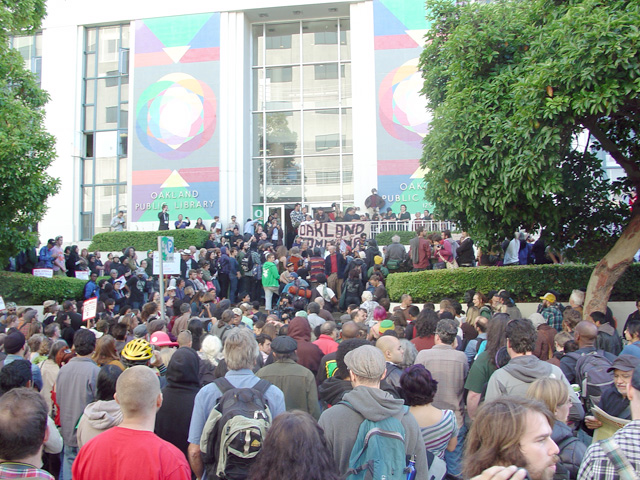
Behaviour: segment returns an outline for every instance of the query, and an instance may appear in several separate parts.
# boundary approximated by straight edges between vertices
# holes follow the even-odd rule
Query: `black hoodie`
[[[181,347],[174,353],[168,365],[166,374],[167,386],[162,389],[163,403],[156,416],[155,433],[163,439],[171,443],[181,450],[188,459],[188,434],[195,398],[200,388],[200,380],[199,376],[200,362],[198,354],[192,349],[188,347]]]

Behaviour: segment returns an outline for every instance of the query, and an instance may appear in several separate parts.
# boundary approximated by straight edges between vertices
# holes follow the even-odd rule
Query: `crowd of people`
[[[611,310],[583,315],[584,291],[575,289],[564,306],[552,290],[541,297],[537,312],[525,319],[508,291],[467,291],[464,305],[450,298],[417,306],[406,293],[393,309],[383,282],[397,249],[389,245],[384,256],[370,250],[376,241],[365,239],[351,251],[341,250],[340,240],[327,248],[326,256],[297,247],[279,252],[255,231],[247,241],[181,253],[181,275],[166,280],[166,297],[160,300],[154,275],[132,249],[125,249],[122,260],[109,256],[109,278],[98,281],[94,271],[84,294],[99,298],[96,318],[82,322],[82,301],[44,302],[43,313],[8,302],[0,317],[0,478],[164,478],[335,479],[369,470],[374,478],[587,479],[623,478],[624,461],[639,473],[640,457],[636,445],[640,409],[640,300],[620,330]],[[214,256],[220,265],[233,259],[239,269],[260,266],[259,282],[266,304],[264,309],[253,283],[238,278],[239,294],[235,294],[230,280],[205,276]],[[627,424],[607,440],[597,441],[605,420],[600,411]],[[426,241],[421,230],[410,249],[419,249]]]

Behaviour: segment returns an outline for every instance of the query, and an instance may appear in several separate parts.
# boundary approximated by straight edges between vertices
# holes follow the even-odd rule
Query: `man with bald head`
[[[191,480],[191,471],[184,455],[178,448],[154,434],[156,412],[162,404],[162,397],[158,376],[147,366],[134,366],[124,371],[118,378],[114,398],[122,410],[123,420],[120,425],[112,428],[97,436],[82,447],[73,465],[73,479],[78,480],[104,478],[135,479],[139,478],[152,479]]]
[[[404,358],[404,349],[399,339],[391,335],[382,335],[376,342],[376,348],[382,351],[386,362],[386,371],[385,380],[395,388],[398,389],[400,386],[400,378],[402,374],[402,370],[397,364],[401,364]]]
[[[596,351],[612,362],[617,358],[611,353],[596,349],[595,344],[598,332],[598,328],[593,322],[584,320],[578,323],[574,331],[574,339],[579,348],[577,351],[565,355],[561,360],[560,367],[570,384],[575,383],[576,375],[576,367],[578,359],[583,355],[591,353]]]
[[[336,368],[336,358],[337,352],[335,351],[323,356],[320,363],[320,366],[316,375],[317,384],[320,385],[323,381],[332,376]],[[345,341],[351,339],[358,338],[359,332],[359,328],[355,321],[348,321],[343,324],[340,335],[340,341]]]

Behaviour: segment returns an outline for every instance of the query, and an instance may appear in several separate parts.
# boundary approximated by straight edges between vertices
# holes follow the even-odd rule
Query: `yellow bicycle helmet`
[[[152,356],[153,351],[151,346],[149,342],[143,339],[134,339],[126,344],[121,353],[122,357],[127,360],[132,361],[144,361],[149,360]]]

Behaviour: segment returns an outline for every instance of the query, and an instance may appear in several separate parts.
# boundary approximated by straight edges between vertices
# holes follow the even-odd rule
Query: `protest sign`
[[[338,237],[352,248],[354,247],[354,242],[363,232],[369,239],[371,234],[371,225],[367,222],[333,222],[319,223],[304,223],[299,226],[298,233],[302,240],[308,242],[309,248],[317,248],[326,249],[327,245],[335,241]]]
[[[94,297],[83,302],[83,315],[82,320],[86,322],[87,321],[96,317],[98,298]]]
[[[88,271],[76,271],[75,274],[75,278],[83,280],[89,280],[90,272]]]
[[[32,270],[32,274],[36,277],[53,278],[53,269],[47,268],[37,268]]]

